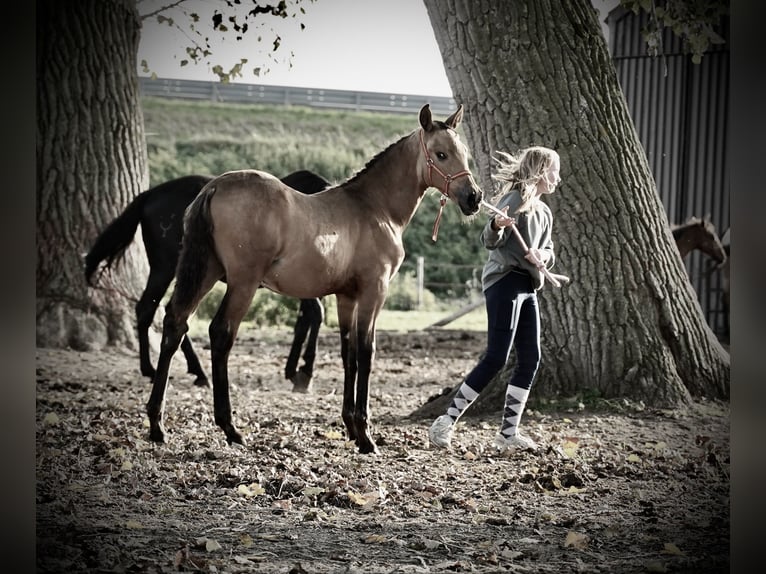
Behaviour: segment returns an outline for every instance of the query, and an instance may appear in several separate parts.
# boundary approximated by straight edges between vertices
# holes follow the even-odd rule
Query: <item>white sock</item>
[[[455,423],[469,405],[470,406],[479,394],[464,382],[459,388],[447,410],[446,414],[452,418]]]
[[[514,386],[508,385],[506,392],[504,412],[501,429],[501,433],[505,438],[517,435],[519,421],[523,412],[531,389],[524,389]]]

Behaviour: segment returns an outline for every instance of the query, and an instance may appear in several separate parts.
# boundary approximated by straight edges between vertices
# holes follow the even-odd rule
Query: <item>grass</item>
[[[453,310],[405,311],[396,311],[383,309],[378,317],[377,328],[380,331],[408,332],[423,330],[455,312],[457,308]],[[437,328],[453,330],[478,331],[482,332],[486,330],[486,310],[482,305],[442,327]],[[195,316],[189,322],[189,335],[194,339],[207,339],[207,332],[209,321],[200,319]],[[284,331],[292,331],[292,326],[283,326],[279,327],[270,327],[266,330]],[[336,317],[330,317],[331,322],[327,328],[336,329]],[[240,331],[253,329],[252,325],[243,322]]]
[[[450,315],[457,310],[439,311],[395,311],[383,309],[377,321],[377,330],[404,332],[422,330]],[[486,312],[483,305],[439,328],[454,330],[481,331],[486,331]]]

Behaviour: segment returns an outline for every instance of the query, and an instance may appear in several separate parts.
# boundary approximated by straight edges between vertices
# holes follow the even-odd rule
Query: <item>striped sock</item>
[[[452,418],[455,423],[469,405],[478,397],[479,393],[473,389],[464,382],[459,388],[448,409],[446,414]]]
[[[517,435],[517,429],[520,419],[525,407],[531,389],[524,389],[516,386],[508,385],[506,393],[504,412],[501,429],[501,433],[505,438]]]

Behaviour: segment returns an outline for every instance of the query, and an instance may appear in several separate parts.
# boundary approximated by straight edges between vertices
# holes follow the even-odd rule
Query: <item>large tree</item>
[[[138,85],[136,59],[140,35],[140,20],[133,1],[105,0],[72,1],[46,0],[37,2],[37,174],[37,268],[36,272],[37,308],[37,344],[41,346],[70,347],[80,350],[98,347],[109,341],[134,341],[134,314],[130,305],[141,291],[147,265],[139,243],[128,253],[122,273],[115,276],[108,289],[89,290],[84,281],[82,257],[99,231],[117,215],[148,184],[146,150]]]
[[[295,16],[301,0],[274,3],[254,2],[239,9],[226,2],[206,7],[213,11],[200,23],[200,15],[184,9],[181,2],[153,3],[142,17],[134,0],[37,0],[37,128],[36,332],[38,346],[69,347],[79,350],[100,348],[107,344],[136,345],[133,304],[138,301],[148,270],[141,240],[133,242],[119,271],[103,278],[98,289],[88,288],[84,279],[82,258],[101,229],[114,219],[135,196],[148,187],[147,157],[137,71],[137,57],[143,18],[154,17],[171,27],[185,28],[189,46],[179,47],[190,60],[211,65],[210,33],[230,33],[241,39],[255,19]],[[224,81],[241,74],[247,60],[242,58],[226,73],[220,65],[210,67]],[[180,10],[187,21],[179,24],[171,16]],[[277,38],[271,44],[276,51],[280,45]]]
[[[534,394],[572,396],[587,388],[604,397],[631,397],[651,405],[680,406],[699,396],[725,398],[729,396],[729,357],[708,326],[675,245],[644,152],[633,125],[595,10],[589,0],[516,0],[504,2],[476,2],[472,0],[424,0],[456,99],[466,107],[464,126],[484,190],[492,190],[490,158],[497,149],[512,152],[535,143],[555,148],[561,154],[562,185],[549,199],[554,215],[554,236],[557,252],[557,271],[570,276],[573,283],[560,289],[547,285],[541,295],[543,359]],[[511,361],[479,399],[473,415],[500,410]],[[420,414],[442,413],[452,393],[422,407]]]

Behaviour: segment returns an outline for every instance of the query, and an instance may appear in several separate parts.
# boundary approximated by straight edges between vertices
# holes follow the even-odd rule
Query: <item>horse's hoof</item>
[[[205,376],[197,376],[194,382],[195,387],[196,386],[203,387],[209,387],[211,386],[207,377]]]
[[[165,443],[165,433],[162,429],[158,427],[153,427],[150,431],[149,437],[152,442]]]
[[[292,391],[299,393],[311,393],[311,377],[302,371],[297,371],[295,375],[292,377],[293,387]]]
[[[232,445],[234,443],[244,446],[245,444],[244,438],[242,436],[237,430],[232,427],[224,431],[225,432],[228,445]]]
[[[380,453],[375,443],[371,441],[367,442],[362,441],[358,446],[358,450],[360,454],[374,454],[376,455]]]

